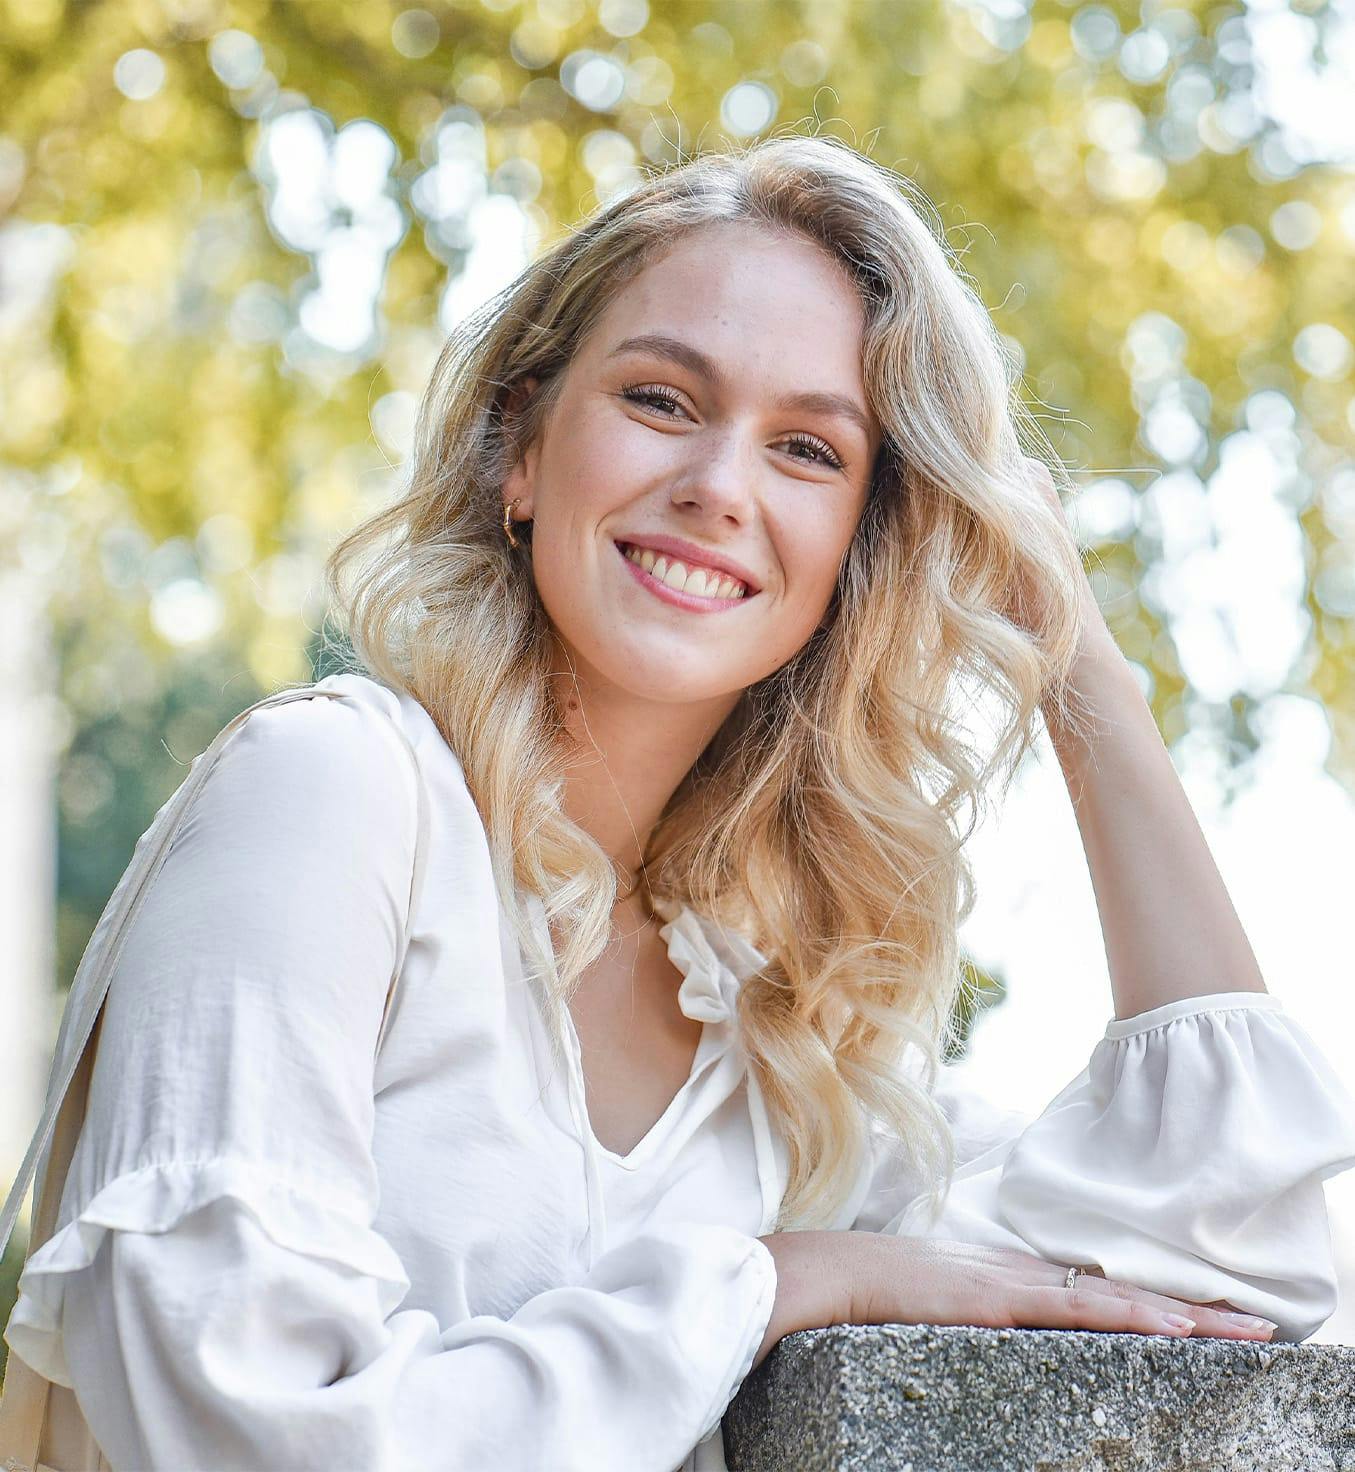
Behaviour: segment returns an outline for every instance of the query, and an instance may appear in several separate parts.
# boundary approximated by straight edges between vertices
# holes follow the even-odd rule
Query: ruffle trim
[[[735,1016],[737,997],[742,981],[765,965],[767,958],[736,932],[707,921],[682,902],[657,900],[654,908],[666,922],[658,932],[667,945],[669,958],[685,977],[678,994],[679,1008],[686,1017],[704,1022],[725,1022]]]
[[[175,1161],[151,1165],[117,1176],[95,1194],[84,1209],[28,1258],[19,1281],[19,1296],[4,1337],[13,1352],[50,1382],[72,1387],[62,1341],[61,1325],[66,1276],[92,1265],[105,1234],[118,1230],[155,1234],[169,1232],[197,1211],[226,1196],[242,1204],[277,1246],[306,1256],[330,1260],[377,1282],[383,1319],[395,1310],[411,1285],[395,1250],[379,1234],[356,1219],[352,1200],[321,1195],[321,1188],[300,1189],[244,1160],[220,1157],[198,1162]]]
[[[669,958],[684,977],[678,992],[679,1007],[685,1017],[704,1022],[727,1022],[734,1014],[739,981],[730,970],[722,964],[709,944],[695,913],[685,906],[658,905],[659,914],[670,917],[658,932],[666,944]]]
[[[1283,1009],[1282,999],[1268,992],[1240,991],[1216,993],[1181,998],[1141,1012],[1124,1019],[1114,1018],[1108,1023],[1104,1036],[1108,1040],[1117,1040],[1166,1026],[1176,1021],[1221,1011],[1279,1011]]]

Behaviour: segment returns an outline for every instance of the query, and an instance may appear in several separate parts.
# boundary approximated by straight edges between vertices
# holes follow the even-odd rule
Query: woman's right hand
[[[988,1247],[942,1238],[919,1238],[866,1231],[808,1231],[774,1233],[760,1239],[774,1256],[778,1281],[773,1311],[751,1368],[756,1368],[782,1336],[794,1331],[840,1324],[923,1324],[1070,1329],[1268,1341],[1276,1326],[1249,1315],[1233,1313],[1224,1303],[1204,1304],[1178,1299],[1106,1277],[1096,1267],[1079,1274],[1073,1288],[1064,1287],[1067,1269],[1021,1250]]]
[[[1079,1274],[1073,1287],[1065,1287],[1067,1268],[1017,1249],[985,1247],[953,1240],[855,1232],[846,1235],[858,1239],[845,1256],[850,1277],[848,1322],[864,1324],[901,1323],[1053,1328],[1268,1341],[1276,1327],[1268,1321],[1153,1292],[1126,1282],[1105,1278],[1096,1267]]]

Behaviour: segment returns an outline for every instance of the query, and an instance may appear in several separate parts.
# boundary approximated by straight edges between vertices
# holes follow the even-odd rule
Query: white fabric
[[[764,1244],[784,1189],[786,1160],[741,1049],[733,1000],[760,954],[685,907],[664,915],[683,1013],[704,1023],[691,1077],[653,1128],[625,1158],[603,1149],[587,1126],[577,1034],[524,969],[494,886],[485,836],[458,762],[419,703],[355,674],[322,680],[353,700],[302,700],[252,713],[211,772],[128,937],[108,994],[85,1126],[65,1185],[56,1235],[28,1261],[6,1337],[13,1352],[75,1394],[115,1469],[293,1469],[712,1472],[725,1467],[719,1421],[748,1370],[773,1308],[776,1267]],[[939,1086],[962,1164],[936,1235],[1013,1245],[1183,1297],[1222,1298],[1280,1321],[1280,1338],[1306,1338],[1334,1311],[1336,1286],[1321,1180],[1355,1163],[1355,1105],[1311,1040],[1266,993],[1203,995],[1111,1024],[1085,1069],[1034,1122],[993,1109],[948,1074]],[[837,1226],[915,1232],[916,1189],[898,1148],[877,1131],[873,1157]],[[403,930],[416,824],[414,773],[390,723],[412,740],[431,806],[426,880],[387,1035],[371,1074],[386,986]],[[553,1028],[564,1045],[564,1068],[552,1067]]]
[[[1277,1322],[1276,1340],[1302,1340],[1317,1330],[1336,1309],[1338,1285],[1322,1182],[1355,1164],[1355,1101],[1313,1040],[1269,993],[1235,992],[1179,1000],[1109,1024],[1084,1069],[1034,1118],[988,1107],[944,1072],[936,1093],[956,1133],[958,1168],[941,1216],[931,1224],[888,1137],[877,1134],[873,1190],[853,1223],[859,1228],[1017,1248],[1059,1263],[1100,1266],[1106,1276],[1194,1302],[1224,1301]]]

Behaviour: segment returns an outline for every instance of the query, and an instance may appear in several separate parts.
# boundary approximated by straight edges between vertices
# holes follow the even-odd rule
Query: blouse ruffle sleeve
[[[384,714],[368,704],[317,698],[252,712],[217,760],[127,933],[105,1004],[85,1121],[68,1173],[54,1236],[28,1259],[5,1337],[12,1351],[53,1382],[73,1389],[94,1435],[112,1465],[148,1469],[465,1469],[631,1469],[670,1472],[717,1423],[750,1365],[772,1313],[775,1264],[764,1243],[724,1225],[655,1226],[602,1255],[582,1279],[532,1296],[508,1319],[484,1315],[442,1324],[427,1310],[399,1307],[411,1285],[395,1249],[373,1228],[380,1196],[373,1147],[373,1061],[388,984],[403,936],[417,823],[415,774]]]
[[[113,1466],[159,1472],[212,1468],[214,1472],[319,1469],[329,1472],[457,1472],[490,1467],[508,1472],[673,1472],[696,1442],[712,1432],[748,1370],[773,1308],[776,1269],[766,1245],[729,1227],[695,1224],[651,1228],[602,1255],[582,1281],[536,1294],[507,1320],[480,1314],[446,1326],[422,1309],[386,1309],[392,1282],[312,1247],[284,1245],[289,1219],[261,1218],[239,1196],[215,1194],[161,1235],[137,1229],[103,1232],[92,1260],[66,1277],[60,1305],[69,1374],[92,1432]]]
[[[1059,1264],[1100,1267],[1105,1276],[1196,1303],[1226,1302],[1277,1322],[1276,1340],[1302,1341],[1318,1329],[1337,1307],[1337,1278],[1322,1182],[1355,1164],[1355,1102],[1320,1049],[1271,993],[1231,992],[1182,999],[1109,1023],[1085,1067],[1035,1118],[994,1108],[945,1069],[935,1092],[946,1115],[956,1121],[957,1169],[942,1215],[930,1222],[895,1149],[877,1134],[873,1182],[854,1224],[857,1228],[1018,1248]]]

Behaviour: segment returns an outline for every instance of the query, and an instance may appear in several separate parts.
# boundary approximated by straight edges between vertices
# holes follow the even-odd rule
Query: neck
[[[618,897],[634,894],[644,879],[641,868],[651,832],[673,793],[738,701],[738,693],[703,702],[665,702],[641,698],[595,677],[572,655],[579,672],[572,674],[562,651],[556,653],[555,688],[575,750],[565,775],[564,809],[568,815],[595,839],[612,860],[618,874]]]

